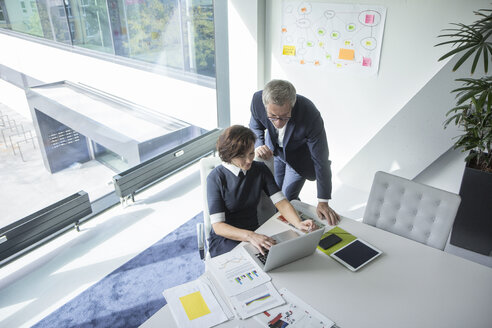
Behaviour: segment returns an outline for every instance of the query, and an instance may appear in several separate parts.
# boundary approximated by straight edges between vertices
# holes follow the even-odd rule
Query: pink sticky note
[[[374,22],[374,17],[376,16],[372,15],[369,15],[369,14],[365,16],[365,23],[368,24],[373,24]]]
[[[362,66],[365,66],[370,67],[372,63],[371,58],[363,57],[362,64]]]

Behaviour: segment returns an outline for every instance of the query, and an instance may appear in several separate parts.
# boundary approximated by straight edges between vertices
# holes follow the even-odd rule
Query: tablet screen
[[[369,261],[381,254],[379,250],[375,249],[361,240],[357,239],[351,243],[332,254],[335,259],[339,259],[343,261],[342,264],[348,264],[350,269],[356,270],[362,266]]]

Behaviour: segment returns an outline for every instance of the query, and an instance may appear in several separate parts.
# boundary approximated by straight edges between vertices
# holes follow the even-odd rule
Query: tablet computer
[[[373,246],[364,241],[360,239],[356,239],[338,250],[330,255],[333,258],[348,268],[352,271],[356,271],[383,253]]]

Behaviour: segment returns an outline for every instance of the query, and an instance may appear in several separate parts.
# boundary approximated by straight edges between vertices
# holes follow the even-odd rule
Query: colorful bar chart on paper
[[[259,277],[258,272],[255,270],[252,271],[236,277],[233,279],[238,283],[242,285],[245,279],[251,281]]]

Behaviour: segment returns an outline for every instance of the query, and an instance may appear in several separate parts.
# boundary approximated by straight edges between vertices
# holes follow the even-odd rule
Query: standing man
[[[282,80],[273,80],[266,84],[264,90],[255,93],[252,98],[250,127],[258,137],[255,146],[255,155],[263,159],[268,159],[274,156],[274,179],[288,200],[297,199],[306,179],[317,181],[317,194],[318,198],[317,213],[320,218],[325,218],[331,226],[339,223],[339,215],[329,207],[328,201],[331,197],[332,186],[331,181],[331,163],[328,159],[329,154],[327,140],[323,122],[320,113],[312,102],[305,97],[296,94],[296,90],[290,82]]]

